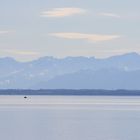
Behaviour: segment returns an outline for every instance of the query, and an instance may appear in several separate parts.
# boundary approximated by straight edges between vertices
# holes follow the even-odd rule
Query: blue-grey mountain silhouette
[[[44,57],[28,62],[20,62],[8,57],[6,58],[0,58],[0,88],[3,89],[38,89],[42,88],[44,89],[49,88],[53,89],[60,88],[68,89],[72,88],[77,89],[106,89],[140,89],[139,82],[140,84],[140,55],[136,53],[127,53],[129,54],[120,55],[107,58],[103,59],[97,59],[94,57],[68,57],[59,59],[52,57]]]

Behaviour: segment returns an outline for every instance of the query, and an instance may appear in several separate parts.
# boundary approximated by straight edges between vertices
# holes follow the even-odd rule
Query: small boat
[[[24,99],[27,99],[27,96],[24,96]]]

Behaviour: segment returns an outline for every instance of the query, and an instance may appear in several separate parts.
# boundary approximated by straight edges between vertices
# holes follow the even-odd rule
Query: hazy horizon
[[[15,60],[19,62],[28,62],[36,60],[47,57],[49,58],[50,56],[50,58],[59,59],[65,59],[71,57],[73,58],[78,57],[92,58],[99,59],[105,59],[113,57],[118,57],[116,56],[120,57],[119,56],[127,55],[131,54],[129,55],[137,54],[135,55],[140,55],[140,53],[134,52],[128,52],[130,53],[126,53],[114,55],[107,56],[105,57],[106,56],[102,57],[97,57],[93,55],[94,56],[79,56],[81,55],[77,56],[79,55],[75,56],[66,56],[60,57],[45,55],[47,56],[43,55],[45,56],[39,56],[35,58],[33,58],[29,60],[21,60],[13,56],[5,56],[1,57],[0,55],[0,59],[10,58]]]

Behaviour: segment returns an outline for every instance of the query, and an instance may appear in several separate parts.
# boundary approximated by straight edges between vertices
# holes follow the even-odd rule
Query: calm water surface
[[[140,140],[140,97],[87,97],[77,97],[70,96],[66,97],[62,96],[57,97],[45,96],[31,96],[25,99],[21,96],[0,96],[0,140]]]

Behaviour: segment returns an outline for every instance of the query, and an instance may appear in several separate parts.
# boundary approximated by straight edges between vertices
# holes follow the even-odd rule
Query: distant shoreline
[[[103,90],[87,89],[45,89],[35,90],[31,90],[25,89],[27,90],[21,89],[22,90],[18,89],[7,89],[5,90],[0,90],[0,95],[38,95],[59,96],[140,96],[140,90]]]

